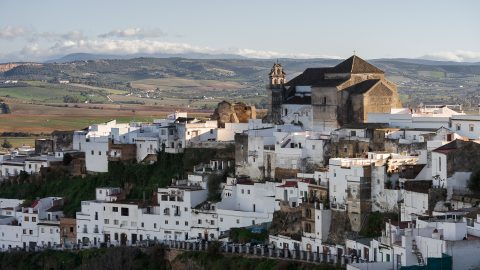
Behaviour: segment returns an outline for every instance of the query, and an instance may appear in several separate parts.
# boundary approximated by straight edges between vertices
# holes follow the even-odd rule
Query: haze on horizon
[[[0,2],[0,62],[15,61],[42,61],[73,53],[86,53],[124,55],[139,54],[174,54],[195,53],[221,55],[225,54],[256,58],[318,58],[346,58],[355,51],[364,58],[419,58],[437,60],[475,62],[480,61],[480,35],[478,31],[480,24],[480,2],[472,0],[449,1],[439,0],[417,1],[413,0],[397,1],[365,0],[315,1],[311,0],[297,1],[273,0],[263,1],[196,1],[192,0],[164,1],[147,0],[143,1],[95,0],[71,1],[50,0],[44,1],[4,0]]]

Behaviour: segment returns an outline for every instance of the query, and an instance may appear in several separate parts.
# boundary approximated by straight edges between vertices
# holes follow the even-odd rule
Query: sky
[[[42,61],[73,53],[120,54],[189,53],[230,54],[255,58],[314,58],[319,57],[346,58],[354,53],[366,59],[381,58],[422,58],[426,59],[475,62],[480,61],[480,1],[472,0],[404,0],[400,1],[372,0],[337,0],[333,1],[311,0],[244,0],[240,1],[188,0],[137,0],[133,1],[119,0],[0,0],[0,62],[13,61]]]

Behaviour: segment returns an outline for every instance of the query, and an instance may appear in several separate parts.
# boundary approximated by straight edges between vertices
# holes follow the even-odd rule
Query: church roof
[[[379,73],[383,74],[384,72],[361,58],[355,55],[354,55],[340,63],[334,67],[328,72],[331,73],[349,73],[353,74],[366,73]]]
[[[466,141],[458,139],[456,139],[444,145],[433,150],[435,152],[444,153],[444,154],[448,153],[452,151],[455,151],[459,149],[464,147],[468,147],[470,148],[478,145],[478,143],[470,141]]]
[[[327,73],[332,73],[329,71],[333,68],[327,67],[321,68],[308,68],[301,74],[289,81],[284,85],[289,86],[322,86],[326,87],[331,86],[335,86],[339,85],[348,79],[330,79],[326,80],[324,76],[326,72]]]
[[[295,96],[291,96],[286,99],[285,104],[297,104],[306,105],[311,104],[311,96],[301,96],[293,95]]]
[[[351,94],[362,94],[366,92],[376,85],[380,80],[378,79],[369,79],[371,80],[366,80],[359,83],[353,85],[344,89],[344,91],[348,91]]]

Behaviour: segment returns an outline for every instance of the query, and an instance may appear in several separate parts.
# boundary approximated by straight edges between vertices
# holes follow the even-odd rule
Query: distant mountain
[[[249,59],[242,56],[230,54],[212,54],[192,53],[170,54],[157,53],[153,54],[132,54],[124,55],[102,54],[80,53],[74,53],[63,56],[59,58],[47,60],[45,63],[64,63],[77,61],[100,60],[122,59],[145,58],[175,58],[202,59]]]
[[[81,53],[74,53],[44,61],[44,63],[64,63],[77,61],[100,60],[123,59],[146,58],[176,58],[199,59],[249,59],[256,60],[253,58],[249,58],[238,55],[230,54],[217,54],[195,53],[190,53],[168,54],[163,53],[145,54],[129,54],[125,55],[105,54]],[[466,62],[444,61],[420,58],[378,58],[374,59],[368,59],[373,63],[408,63],[412,64],[436,66],[455,65],[479,65],[480,62]],[[333,63],[337,63],[341,60],[335,59],[322,58],[300,59],[282,58],[279,60],[289,60],[303,62],[327,61],[329,60]],[[260,60],[271,60],[269,59],[257,59]]]
[[[96,60],[107,59],[125,59],[121,57],[123,56],[117,55],[100,54],[80,53],[72,53],[74,54],[69,54],[59,58],[45,61],[45,63],[62,63],[78,61]]]
[[[414,64],[425,65],[439,66],[440,65],[476,65],[480,64],[479,62],[466,62],[444,61],[434,60],[419,58],[380,58],[378,59],[371,59],[370,61],[374,63],[377,62],[401,62]]]

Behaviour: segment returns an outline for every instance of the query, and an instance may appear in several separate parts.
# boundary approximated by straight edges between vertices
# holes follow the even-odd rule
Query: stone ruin
[[[248,123],[248,119],[256,119],[256,110],[254,106],[247,105],[242,102],[232,103],[225,101],[221,101],[223,102],[218,103],[217,107],[214,112],[212,116],[212,120],[217,120],[219,127],[225,127],[225,123]]]

